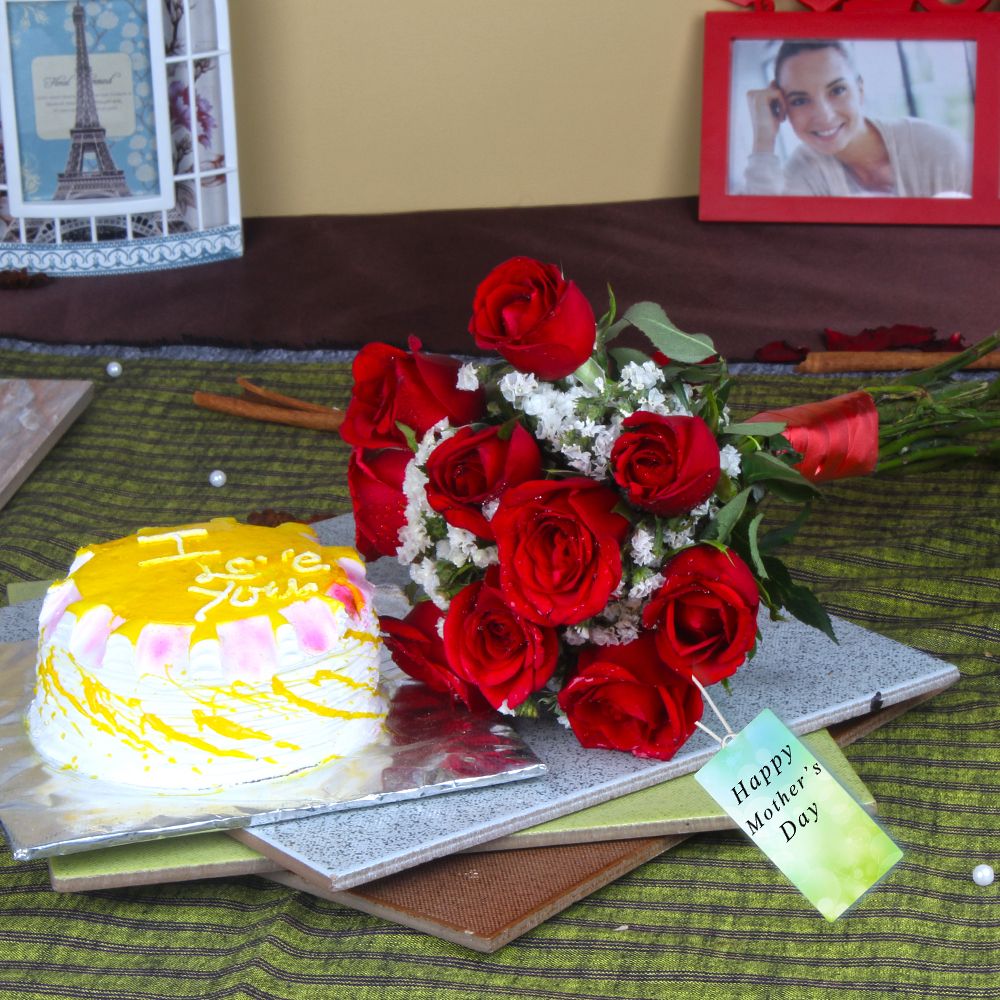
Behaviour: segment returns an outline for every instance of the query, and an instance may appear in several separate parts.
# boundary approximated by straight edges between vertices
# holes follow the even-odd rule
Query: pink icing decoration
[[[301,602],[297,602],[282,610],[282,614],[295,630],[300,648],[305,652],[317,654],[326,652],[335,647],[339,638],[335,617],[330,609],[321,599],[315,597]]]
[[[357,606],[354,593],[347,585],[341,584],[334,584],[327,590],[327,595],[333,598],[341,603],[350,617],[356,620],[359,616],[360,612]]]
[[[44,633],[48,629],[56,626],[70,604],[81,599],[81,595],[74,581],[66,580],[60,585],[49,590],[44,599],[39,619],[40,632]]]
[[[337,563],[346,574],[350,582],[360,590],[367,602],[374,593],[374,588],[367,579],[364,565],[354,559],[348,558],[340,558]]]
[[[374,596],[374,587],[367,579],[364,566],[355,560],[347,558],[341,558],[337,562],[347,576],[349,581],[359,592],[366,606],[371,606]],[[335,591],[344,585],[334,584],[327,593],[344,603],[349,613],[356,617],[361,614],[362,609],[356,607],[353,595],[350,601],[344,601]]]
[[[149,624],[142,629],[136,647],[136,661],[141,673],[150,673],[165,674],[167,667],[177,670],[186,670],[189,665],[190,640],[194,630],[192,626]]]
[[[276,641],[270,620],[265,616],[257,616],[238,621],[219,624],[217,631],[221,647],[223,670],[231,680],[257,681],[275,675],[278,666]]]
[[[108,639],[113,627],[113,618],[111,609],[105,604],[89,609],[77,620],[70,639],[69,648],[71,655],[82,665],[91,670],[98,669],[101,665]]]

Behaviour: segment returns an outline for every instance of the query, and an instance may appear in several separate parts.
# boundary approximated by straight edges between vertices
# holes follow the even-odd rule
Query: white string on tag
[[[699,721],[694,722],[695,727],[705,733],[722,747],[723,747],[727,744],[722,739],[708,727],[703,724]]]
[[[723,748],[727,746],[737,735],[733,730],[704,687],[696,677],[692,674],[691,680],[701,693],[703,699],[709,706],[715,715],[725,728],[726,736],[721,738],[700,722],[695,721],[695,726],[707,734]]]

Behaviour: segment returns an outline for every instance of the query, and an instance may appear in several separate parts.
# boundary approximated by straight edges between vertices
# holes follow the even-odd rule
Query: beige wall
[[[695,194],[697,190],[703,13],[709,10],[737,10],[722,0],[230,0],[243,206],[245,216],[384,212],[417,209],[594,202]]]

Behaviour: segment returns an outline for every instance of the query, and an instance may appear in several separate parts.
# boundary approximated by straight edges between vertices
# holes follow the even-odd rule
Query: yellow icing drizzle
[[[377,712],[355,712],[328,707],[301,697],[293,692],[283,683],[279,677],[275,675],[272,679],[272,689],[275,694],[298,706],[318,715],[335,718],[349,719],[372,718],[379,718],[385,713]]]
[[[377,686],[363,682],[358,681],[332,670],[318,670],[310,680],[311,684],[318,686],[326,681],[335,680],[340,682],[351,688],[355,689],[366,690],[372,693],[377,693]]]
[[[171,740],[187,744],[210,754],[248,759],[255,759],[255,755],[237,749],[227,750],[218,748],[204,740],[175,729],[154,714],[144,714],[141,718],[140,724],[144,728],[148,726]]]
[[[232,518],[217,518],[207,522],[167,529],[148,528],[128,537],[80,550],[94,554],[71,575],[81,597],[67,609],[79,616],[94,607],[107,606],[121,622],[116,631],[135,642],[144,627],[152,623],[195,627],[190,642],[216,637],[218,625],[253,617],[264,616],[276,627],[286,622],[280,611],[295,603],[315,597],[335,609],[344,603],[326,593],[334,584],[345,587],[359,608],[365,601],[337,562],[340,558],[359,559],[353,548],[320,546],[310,527],[290,522],[273,528],[240,524]]]
[[[120,724],[118,715],[107,703],[116,697],[71,659],[80,676],[87,703],[86,708],[62,683],[52,661],[52,652],[38,666],[38,678],[42,685],[47,698],[51,698],[66,715],[66,709],[61,705],[56,693],[72,705],[79,715],[99,730],[121,739],[127,744],[138,750],[145,748],[157,750],[157,748]],[[80,734],[79,728],[73,723],[74,728]]]
[[[215,715],[210,715],[200,710],[194,710],[192,715],[199,729],[207,727],[224,736],[231,739],[253,739],[269,741],[273,738],[269,734],[243,726],[231,720]]]
[[[194,710],[193,715],[195,721],[199,728],[207,727],[230,739],[254,739],[272,741],[275,747],[288,750],[297,751],[301,749],[299,745],[284,741],[275,741],[270,734],[243,726],[231,720],[215,715],[210,715],[199,710]]]
[[[345,638],[352,638],[360,642],[365,642],[377,645],[381,644],[381,638],[377,635],[353,629],[347,629],[345,632]]]

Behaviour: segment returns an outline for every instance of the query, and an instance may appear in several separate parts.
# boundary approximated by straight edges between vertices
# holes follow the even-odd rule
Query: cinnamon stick
[[[818,351],[809,353],[803,361],[795,368],[796,372],[809,374],[865,371],[891,371],[927,369],[955,355],[945,352],[894,351],[838,351],[826,352]],[[1000,350],[986,354],[967,365],[967,369],[1000,369]]]
[[[192,395],[195,405],[220,413],[252,419],[326,431],[337,431],[344,420],[344,414],[341,410],[320,408],[321,412],[303,410],[254,402],[248,399],[221,395],[201,391],[197,391]]]
[[[256,385],[244,377],[237,377],[236,381],[243,391],[243,397],[252,402],[258,402],[303,411],[330,414],[331,408],[275,392]]]

